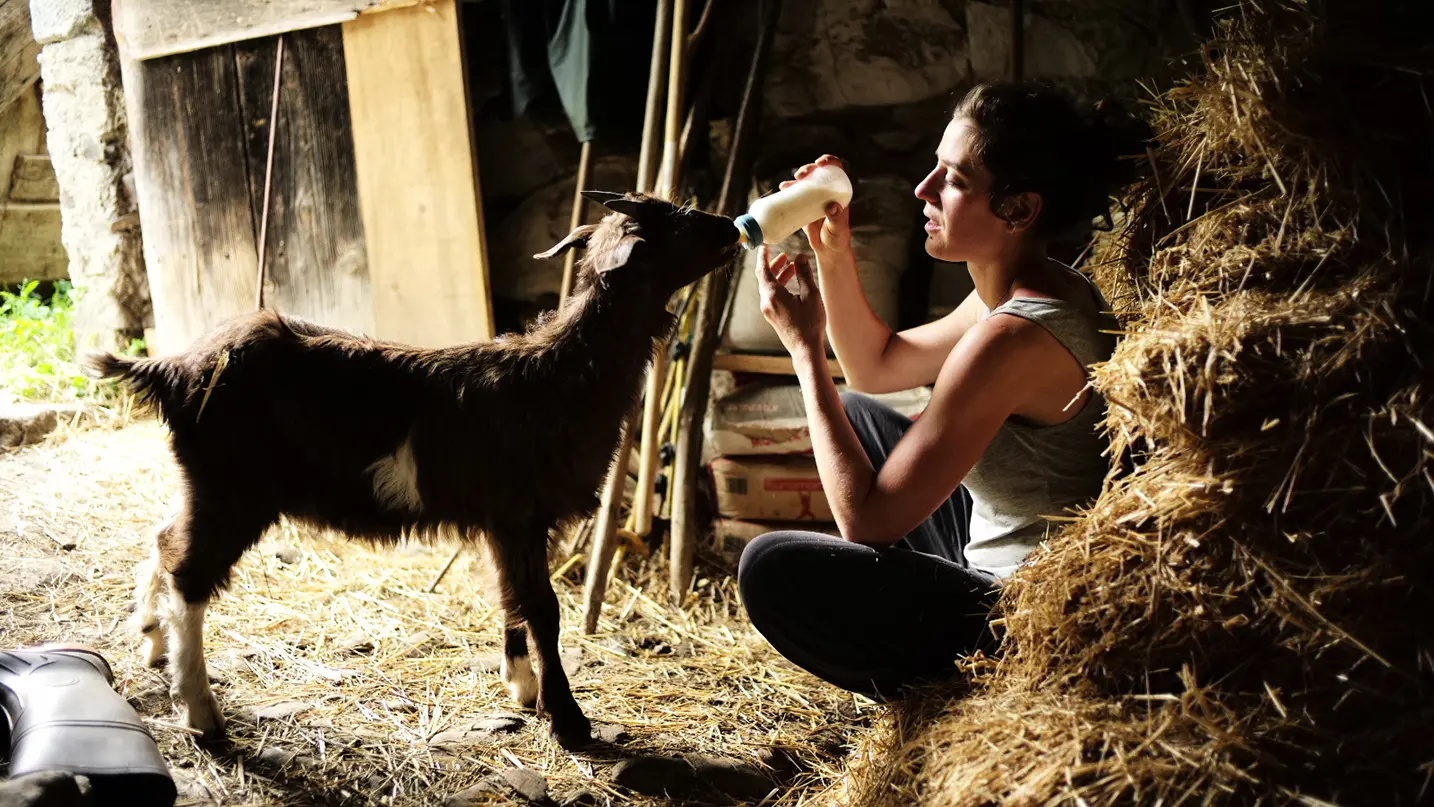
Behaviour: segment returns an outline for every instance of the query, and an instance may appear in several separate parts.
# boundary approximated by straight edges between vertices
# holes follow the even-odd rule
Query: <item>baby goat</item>
[[[387,543],[405,534],[451,530],[470,543],[483,539],[496,563],[505,617],[504,679],[516,699],[551,716],[553,733],[566,748],[588,742],[591,726],[570,690],[559,656],[559,604],[549,581],[548,544],[554,528],[591,513],[617,448],[622,419],[632,409],[655,345],[675,324],[665,306],[672,293],[734,258],[738,234],[730,220],[641,195],[592,194],[613,211],[598,224],[580,227],[538,258],[585,246],[577,291],[561,310],[522,334],[491,342],[425,350],[364,338],[268,311],[241,316],[219,326],[181,355],[136,360],[98,353],[87,360],[93,375],[120,379],[157,406],[171,433],[171,446],[185,482],[183,507],[157,531],[157,555],[139,573],[137,615],[150,665],[171,651],[172,693],[189,726],[211,737],[223,735],[223,721],[208,681],[203,653],[203,619],[208,601],[228,583],[232,566],[281,517]],[[536,646],[541,682],[529,666],[527,634]]]

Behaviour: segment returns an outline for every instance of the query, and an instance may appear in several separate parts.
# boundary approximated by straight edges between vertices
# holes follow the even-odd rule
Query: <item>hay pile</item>
[[[1434,55],[1430,4],[1375,1],[1317,3],[1244,1],[1225,13],[1217,40],[1205,47],[1205,71],[1156,101],[1152,176],[1132,192],[1126,224],[1098,253],[1096,275],[1115,302],[1129,334],[1094,382],[1113,404],[1107,423],[1116,453],[1134,460],[1086,514],[1055,538],[1009,588],[1002,604],[1008,649],[1002,661],[973,664],[977,689],[963,698],[937,692],[911,705],[868,742],[844,798],[857,804],[1260,803],[1412,804],[1434,795],[1434,480],[1429,463],[1434,454],[1434,266],[1429,239],[1434,207]]]

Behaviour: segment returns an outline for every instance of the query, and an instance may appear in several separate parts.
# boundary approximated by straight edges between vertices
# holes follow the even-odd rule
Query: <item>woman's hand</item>
[[[821,258],[843,254],[849,255],[852,250],[849,209],[833,201],[826,211],[826,217],[806,226],[804,230],[814,252]],[[795,179],[781,183],[778,189],[784,189],[807,176],[820,166],[833,165],[845,171],[846,167],[843,161],[833,155],[825,154],[814,163],[804,165],[795,172]]]
[[[774,327],[787,351],[795,357],[807,353],[810,358],[825,355],[826,313],[819,287],[808,258],[801,254],[794,260],[784,253],[772,261],[766,245],[759,248],[756,264],[756,272],[759,285],[762,312],[767,321]],[[798,291],[795,295],[785,287],[794,276],[797,280]]]

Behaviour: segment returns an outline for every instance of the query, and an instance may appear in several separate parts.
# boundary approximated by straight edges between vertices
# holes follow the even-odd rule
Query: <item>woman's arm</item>
[[[828,331],[834,352],[841,364],[849,385],[858,391],[878,393],[902,390],[933,383],[946,357],[965,332],[978,321],[986,310],[974,291],[955,311],[936,321],[895,333],[874,311],[861,284],[851,236],[849,209],[834,204],[826,218],[808,226],[805,231],[816,258],[818,284],[827,309]],[[797,182],[820,165],[834,164],[846,170],[840,159],[826,154],[816,162],[796,171]]]
[[[791,295],[782,287],[792,274],[812,284],[811,271],[802,257],[793,263],[781,256],[773,266],[776,276],[759,264],[764,314],[773,322],[794,360],[803,392],[819,475],[827,498],[843,536],[853,542],[877,545],[891,544],[911,532],[953,493],[1010,415],[1024,404],[1054,354],[1041,327],[1012,316],[982,321],[955,346],[938,374],[931,405],[899,442],[879,473],[874,469],[847,417],[834,383],[822,363],[823,300],[815,294]]]

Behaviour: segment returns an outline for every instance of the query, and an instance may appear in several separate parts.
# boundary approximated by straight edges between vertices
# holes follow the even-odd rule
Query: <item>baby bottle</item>
[[[784,240],[799,229],[824,217],[827,208],[833,201],[845,206],[849,204],[852,194],[852,185],[846,173],[837,165],[825,164],[817,167],[809,174],[781,191],[758,199],[751,206],[748,212],[735,218],[734,223],[739,231],[741,244],[748,249],[755,249],[762,244],[775,244]]]

